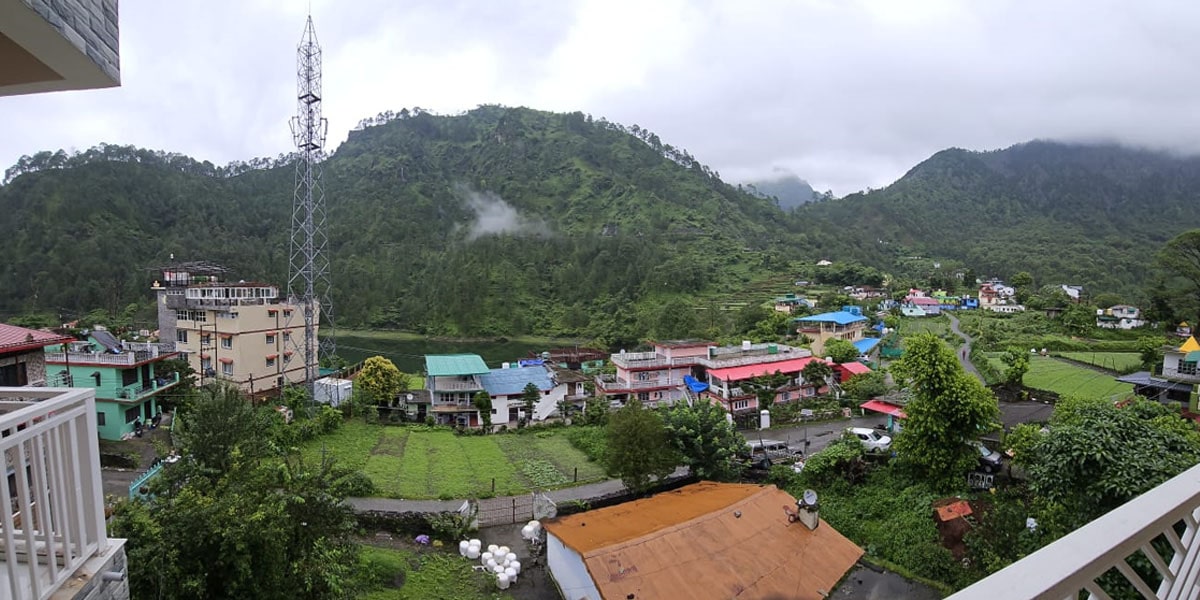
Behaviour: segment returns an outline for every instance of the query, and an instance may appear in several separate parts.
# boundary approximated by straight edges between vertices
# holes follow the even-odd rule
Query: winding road
[[[981,375],[970,360],[970,354],[973,340],[970,336],[961,331],[959,324],[959,320],[952,314],[948,312],[946,314],[950,321],[950,328],[952,332],[962,338],[964,342],[963,347],[958,351],[957,356],[964,369],[969,373],[976,377],[979,381],[986,383]]]

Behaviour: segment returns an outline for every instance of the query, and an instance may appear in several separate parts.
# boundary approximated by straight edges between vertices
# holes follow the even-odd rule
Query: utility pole
[[[297,151],[293,211],[291,227],[290,274],[288,285],[288,302],[297,301],[303,315],[304,329],[303,341],[298,349],[304,363],[304,382],[310,393],[319,374],[319,362],[322,357],[332,358],[336,350],[333,336],[334,324],[331,296],[325,204],[322,183],[322,167],[328,124],[322,113],[322,54],[310,14],[297,50],[297,114],[290,120],[291,131]],[[323,345],[317,336],[317,327],[322,324],[329,333]]]

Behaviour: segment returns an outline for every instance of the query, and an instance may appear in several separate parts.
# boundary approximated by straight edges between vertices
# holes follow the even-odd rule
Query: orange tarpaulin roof
[[[798,522],[789,522],[788,513],[797,511],[795,498],[773,486],[703,482],[644,499],[547,521],[546,532],[580,555],[602,598],[685,598],[697,600],[765,600],[771,598],[817,600],[825,597],[863,554],[862,550],[822,520],[814,531]]]

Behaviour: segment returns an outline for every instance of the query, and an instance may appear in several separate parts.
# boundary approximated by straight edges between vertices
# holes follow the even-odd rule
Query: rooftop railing
[[[108,549],[100,473],[96,414],[93,389],[27,388],[0,388],[0,448],[8,474],[8,485],[0,485],[0,597],[22,600],[41,600],[51,597],[89,558]]]

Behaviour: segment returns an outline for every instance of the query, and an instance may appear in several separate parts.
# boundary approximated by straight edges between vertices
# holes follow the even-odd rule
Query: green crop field
[[[336,432],[308,442],[302,450],[307,460],[316,460],[324,452],[342,465],[363,471],[376,485],[381,496],[410,499],[457,499],[493,495],[501,496],[526,493],[534,489],[545,489],[601,480],[606,477],[603,467],[591,461],[568,442],[565,430],[551,430],[528,434],[501,434],[486,436],[459,436],[449,431],[418,427],[390,427],[351,420]]]
[[[1106,398],[1114,395],[1132,393],[1132,384],[1116,382],[1113,375],[1050,357],[1030,356],[1030,371],[1024,376],[1024,384],[1028,387],[1047,390],[1063,395]],[[989,362],[1002,372],[1006,368],[998,353],[989,353]]]
[[[1126,373],[1137,369],[1141,363],[1141,357],[1139,353],[1133,352],[1061,352],[1056,354],[1061,357],[1122,373]]]

